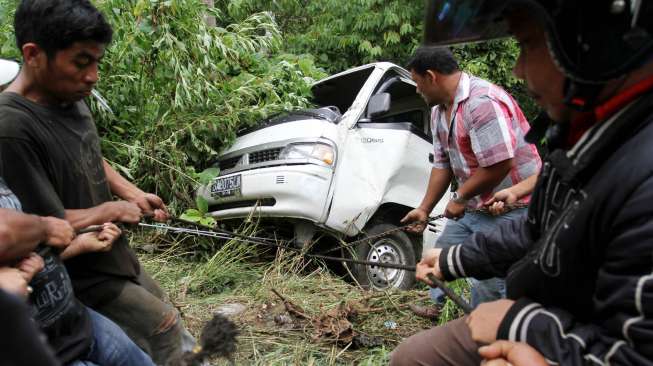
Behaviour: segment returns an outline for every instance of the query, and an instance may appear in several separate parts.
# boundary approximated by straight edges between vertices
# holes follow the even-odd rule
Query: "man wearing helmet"
[[[465,0],[459,1],[430,1],[425,29],[427,42],[444,45],[489,39],[511,34],[519,41],[521,52],[514,69],[516,76],[526,81],[529,92],[555,122],[548,130],[550,153],[546,158],[526,217],[503,225],[496,231],[473,235],[463,245],[428,251],[418,265],[417,278],[425,282],[428,272],[447,280],[468,276],[477,278],[506,277],[507,299],[482,304],[468,316],[417,334],[404,341],[392,354],[391,365],[478,365],[482,358],[477,347],[503,340],[498,346],[480,351],[485,358],[498,357],[499,349],[523,342],[530,359],[526,364],[599,364],[653,365],[653,220],[653,96],[653,1],[603,0],[550,1],[540,0]]]

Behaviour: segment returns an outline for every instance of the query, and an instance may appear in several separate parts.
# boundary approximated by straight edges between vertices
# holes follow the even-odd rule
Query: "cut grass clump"
[[[162,254],[139,253],[144,268],[159,281],[181,313],[186,325],[195,336],[199,336],[202,325],[225,304],[236,304],[244,311],[229,317],[238,324],[240,335],[235,361],[237,365],[368,365],[387,364],[389,354],[402,339],[433,325],[430,321],[415,316],[406,306],[410,303],[425,305],[431,304],[425,287],[407,291],[368,292],[335,275],[322,264],[303,257],[297,253],[280,250],[262,259],[253,245],[230,242],[215,247],[214,252],[190,253],[187,242],[182,246],[171,245]],[[343,344],[332,338],[318,336],[315,320],[346,305],[358,310],[348,320],[353,331],[380,340],[381,346],[356,348],[351,343]],[[272,288],[303,311],[310,319],[301,319],[287,312],[282,300],[273,293]],[[461,315],[455,305],[449,302],[443,309],[439,322],[443,323]],[[466,292],[466,282],[460,281],[452,285],[459,292]],[[214,360],[211,364],[226,365],[226,361]]]

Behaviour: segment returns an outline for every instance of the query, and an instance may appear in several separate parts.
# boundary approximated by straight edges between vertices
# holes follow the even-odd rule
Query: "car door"
[[[426,189],[430,172],[429,156],[432,152],[432,148],[428,125],[429,109],[423,100],[416,92],[414,83],[409,79],[407,71],[397,68],[389,68],[379,82],[373,95],[388,93],[390,97],[390,109],[379,115],[372,117],[365,114],[348,133],[346,145],[336,174],[334,195],[326,225],[339,231],[354,235],[362,229],[381,204],[388,202],[394,202],[415,208],[421,200]]]

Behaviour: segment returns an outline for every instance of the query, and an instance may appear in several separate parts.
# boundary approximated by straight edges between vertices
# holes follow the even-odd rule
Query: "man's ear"
[[[425,76],[429,83],[434,84],[438,81],[438,77],[437,73],[431,70],[427,70]]]
[[[22,52],[24,63],[27,66],[33,68],[39,68],[43,65],[45,60],[47,57],[46,53],[35,43],[25,43],[22,47]]]

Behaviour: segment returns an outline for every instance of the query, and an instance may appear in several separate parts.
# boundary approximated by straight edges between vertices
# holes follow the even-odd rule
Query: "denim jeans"
[[[467,213],[461,218],[457,220],[448,220],[441,234],[436,241],[435,248],[447,248],[451,246],[463,243],[469,236],[476,232],[480,232],[494,229],[503,222],[507,222],[518,218],[526,214],[527,208],[520,208],[498,216],[480,213]],[[505,297],[505,283],[503,279],[495,278],[484,280],[477,280],[473,278],[468,278],[471,288],[471,305],[474,307],[483,302],[487,302],[497,300]],[[443,292],[437,288],[429,290],[431,298],[437,303],[441,303],[445,300]]]
[[[154,366],[154,364],[149,356],[143,351],[115,324],[107,318],[87,307],[91,321],[93,336],[93,340],[90,348],[87,354],[67,365],[69,366]]]

